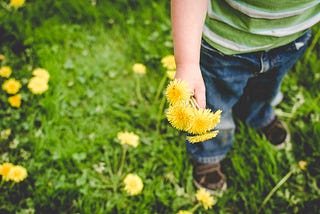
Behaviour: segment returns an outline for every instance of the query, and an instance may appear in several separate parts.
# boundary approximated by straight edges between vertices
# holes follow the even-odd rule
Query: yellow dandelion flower
[[[7,78],[11,75],[12,71],[11,67],[7,66],[4,66],[0,68],[0,76],[3,77]]]
[[[46,81],[47,83],[49,80],[50,76],[49,72],[45,69],[41,68],[37,68],[33,70],[32,73],[33,75],[42,79]]]
[[[10,0],[10,6],[15,7],[13,8],[18,8],[23,6],[25,2],[25,0]]]
[[[128,145],[133,147],[137,147],[139,144],[139,136],[131,132],[119,132],[117,135],[117,137],[122,145]]]
[[[185,103],[189,100],[191,96],[191,92],[187,82],[180,80],[177,79],[170,81],[166,89],[166,97],[169,103],[172,104],[181,103],[179,102]]]
[[[7,129],[0,131],[0,139],[5,140],[6,140],[10,137],[11,133],[11,129]]]
[[[11,129],[7,129],[5,131],[4,129],[4,134],[7,138],[8,137],[11,135]]]
[[[140,63],[135,63],[137,64],[134,64],[132,68],[135,73],[138,74],[144,74],[146,73],[146,69],[147,70],[145,65]]]
[[[298,162],[298,167],[302,170],[306,170],[307,164],[307,162],[303,160],[302,160]]]
[[[5,91],[9,94],[16,94],[22,86],[20,82],[17,80],[13,78],[11,78],[7,80],[3,83],[2,88]]]
[[[171,80],[173,80],[175,76],[176,72],[175,70],[167,70],[166,75],[167,73],[167,77]]]
[[[222,111],[221,110],[217,110],[214,114],[213,112],[212,119],[212,128],[214,128],[219,122],[220,124],[220,120]]]
[[[5,60],[5,56],[2,54],[0,54],[0,61],[1,61]]]
[[[177,214],[193,214],[193,213],[187,210],[179,210]]]
[[[161,59],[161,62],[163,66],[164,67],[170,70],[174,70],[176,69],[176,65],[174,55],[168,55],[166,56]]]
[[[24,167],[17,165],[15,166],[13,166],[10,171],[8,177],[11,180],[17,183],[23,181],[27,176],[27,171]]]
[[[16,94],[16,95],[9,97],[8,100],[9,104],[13,107],[19,108],[21,105],[21,94]]]
[[[194,143],[202,142],[206,140],[208,140],[212,138],[216,137],[219,131],[210,131],[212,132],[208,132],[200,135],[190,136],[188,136],[187,139],[189,142]]]
[[[166,116],[171,125],[178,130],[182,130],[184,131],[188,128],[191,118],[193,114],[193,110],[192,107],[184,105],[185,104],[177,104],[175,105],[170,105],[167,111]]]
[[[140,193],[143,189],[143,184],[142,180],[138,175],[134,174],[129,174],[125,177],[124,182],[125,185],[124,190],[130,195],[136,195]]]
[[[35,76],[36,77],[32,77],[29,81],[28,86],[27,86],[33,94],[41,94],[48,90],[49,86],[48,87],[48,82],[45,80],[39,77]]]
[[[192,134],[202,134],[214,128],[220,121],[220,116],[221,112],[220,110],[215,113],[212,113],[210,109],[196,109],[193,116],[187,131]]]
[[[8,181],[10,179],[9,175],[11,170],[14,166],[13,164],[9,163],[4,163],[0,165],[0,175],[2,175],[2,179],[5,181]]]
[[[204,189],[199,189],[196,194],[196,198],[203,206],[205,210],[208,210],[209,209],[216,204],[216,199],[211,196],[210,193],[209,193]]]

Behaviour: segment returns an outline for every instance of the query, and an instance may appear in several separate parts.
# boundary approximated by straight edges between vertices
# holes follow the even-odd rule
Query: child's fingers
[[[194,96],[199,107],[203,109],[204,109],[206,108],[206,104],[205,89],[204,87],[200,87],[202,88],[195,89],[195,94]]]

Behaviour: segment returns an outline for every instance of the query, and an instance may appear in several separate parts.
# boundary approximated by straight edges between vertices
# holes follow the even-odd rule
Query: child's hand
[[[201,71],[199,66],[191,66],[181,67],[177,66],[177,70],[176,72],[175,79],[178,79],[186,81],[189,85],[191,90],[194,94],[194,96],[200,108],[206,108],[206,103],[205,88],[204,81],[202,77]]]

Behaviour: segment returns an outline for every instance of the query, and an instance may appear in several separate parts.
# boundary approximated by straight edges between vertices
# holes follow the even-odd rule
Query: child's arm
[[[207,10],[208,0],[171,0],[171,13],[172,25],[174,48],[174,52],[177,68],[177,72],[175,78],[187,81],[194,92],[197,103],[201,108],[205,108],[206,103],[205,98],[205,88],[199,65],[202,30]]]

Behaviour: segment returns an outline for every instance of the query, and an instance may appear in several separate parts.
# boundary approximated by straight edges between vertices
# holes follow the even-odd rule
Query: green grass
[[[37,213],[175,213],[181,209],[190,209],[196,204],[194,196],[196,191],[192,183],[192,170],[184,145],[184,136],[168,125],[161,107],[163,100],[163,93],[159,99],[155,99],[159,87],[163,91],[160,83],[165,74],[160,62],[162,57],[172,53],[172,42],[170,29],[169,2],[162,1],[158,3],[131,1],[127,5],[124,1],[97,4],[96,9],[83,2],[71,1],[66,5],[58,1],[52,9],[48,11],[49,16],[45,16],[40,13],[33,18],[34,29],[21,39],[27,49],[18,53],[11,50],[11,41],[0,49],[7,57],[6,63],[18,70],[18,78],[28,78],[33,67],[45,67],[50,73],[50,89],[42,96],[32,96],[25,91],[23,106],[19,109],[11,109],[4,101],[5,94],[1,93],[1,104],[6,106],[1,112],[0,130],[11,128],[12,132],[10,139],[1,143],[1,163],[9,156],[9,161],[27,167],[28,179],[12,187],[6,183],[1,184],[0,211],[4,213],[27,213],[28,209]],[[292,150],[277,151],[270,146],[267,141],[250,128],[240,125],[237,131],[234,146],[223,163],[224,169],[228,177],[228,190],[211,211],[198,208],[197,213],[257,213],[267,195],[288,172],[301,160],[306,160],[308,164],[307,170],[292,175],[265,204],[260,213],[316,213],[320,201],[319,140],[320,136],[319,101],[319,42],[315,40],[316,44],[306,58],[302,58],[284,80],[283,89],[285,100],[277,109],[279,116],[288,123],[292,134]],[[134,132],[140,136],[141,144],[136,148],[128,148],[126,160],[121,177],[117,174],[123,149],[117,139],[117,133],[124,130]],[[139,196],[129,197],[123,190],[122,180],[126,174],[131,172],[139,175],[144,183],[143,191]],[[147,67],[147,74],[139,77],[132,72],[132,65],[137,62],[144,63]],[[41,12],[41,2],[31,8],[31,3],[25,10]],[[16,149],[10,149],[8,145],[15,137],[20,143]],[[105,168],[102,174],[95,171],[95,165],[103,163]],[[139,80],[142,100],[137,99],[137,84]],[[82,14],[76,11],[88,8]],[[320,28],[314,27],[314,36]],[[57,15],[51,11],[55,9],[58,11]],[[29,156],[22,156],[24,150]]]

